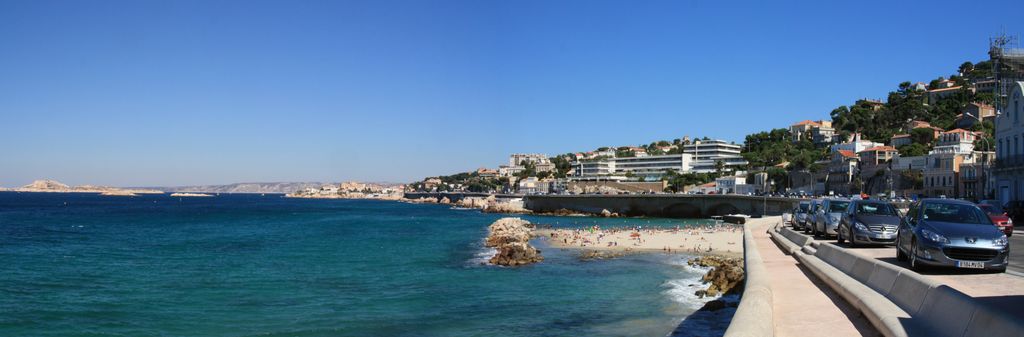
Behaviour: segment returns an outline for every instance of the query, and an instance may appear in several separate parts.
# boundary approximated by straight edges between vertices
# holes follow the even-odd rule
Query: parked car
[[[815,216],[820,208],[821,209],[822,199],[812,199],[809,204],[809,208],[806,216],[804,220],[803,229],[805,234],[810,234],[812,233],[815,221]]]
[[[901,220],[900,212],[890,203],[876,200],[858,200],[851,202],[840,223],[837,236],[838,244],[849,240],[850,246],[855,247],[862,244],[895,244],[897,229]]]
[[[1008,201],[1005,205],[1001,205],[1011,219],[1016,219],[1018,222],[1021,221],[1024,216],[1024,201],[1015,200],[1013,201]]]
[[[1008,265],[1009,251],[1009,243],[1006,235],[997,228],[986,214],[975,204],[964,201],[948,199],[924,199],[910,206],[907,216],[902,220],[898,229],[896,246],[897,252],[897,260],[909,260],[912,269],[919,270],[929,266],[937,266],[1004,271]]]
[[[980,203],[978,206],[988,215],[990,219],[1003,233],[1009,237],[1012,236],[1014,227],[1013,222],[1011,219],[1002,208],[992,204]]]
[[[794,229],[802,229],[806,227],[807,218],[810,211],[811,201],[800,201],[797,208],[794,209],[794,218],[793,225]]]
[[[846,211],[851,202],[849,199],[828,198],[822,200],[820,206],[815,213],[812,224],[812,235],[827,238],[831,235],[837,234],[837,229],[843,215]]]

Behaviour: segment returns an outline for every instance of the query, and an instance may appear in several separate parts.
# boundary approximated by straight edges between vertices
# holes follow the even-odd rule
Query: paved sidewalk
[[[770,217],[763,219],[750,219],[749,225],[770,278],[773,295],[775,334],[782,337],[793,336],[827,336],[831,337],[854,336],[880,336],[879,332],[855,309],[808,270],[802,267],[794,257],[787,255],[772,241],[766,231],[780,221],[781,217]]]

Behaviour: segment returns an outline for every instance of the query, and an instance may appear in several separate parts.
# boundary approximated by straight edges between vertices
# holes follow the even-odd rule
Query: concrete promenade
[[[772,289],[775,336],[828,336],[832,337],[853,336],[880,336],[879,332],[854,308],[802,266],[796,259],[788,255],[773,242],[766,231],[781,221],[781,217],[769,217],[762,219],[753,219],[748,223],[767,271]]]
[[[1020,306],[1024,303],[1024,278],[1013,272],[1014,268],[1008,268],[1009,273],[994,273],[981,271],[934,268],[920,273],[921,275],[957,290],[979,301],[990,305],[1012,315],[1017,319],[1024,320],[1024,311],[1020,310]],[[910,269],[909,262],[896,260],[896,249],[892,246],[883,246],[852,248],[847,244],[837,244],[835,239],[820,240],[812,238],[814,242],[835,244],[847,250],[856,255],[870,258],[906,269]],[[1020,261],[1015,261],[1011,255],[1011,267],[1019,268]],[[1018,235],[1014,235],[1011,240],[1018,238]],[[1014,247],[1011,242],[1011,253]],[[1017,247],[1018,252],[1023,249]]]

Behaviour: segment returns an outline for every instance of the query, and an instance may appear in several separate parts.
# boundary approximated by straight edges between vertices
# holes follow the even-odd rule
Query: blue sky
[[[961,62],[986,60],[987,38],[1001,31],[1023,33],[1024,1],[979,6],[960,2],[871,2],[599,1],[122,1],[0,1],[0,186],[18,186],[39,178],[54,178],[66,183],[147,186],[269,181],[406,181],[501,164],[510,152],[560,153],[690,136],[708,136],[741,142],[746,134],[787,125],[796,120],[826,118],[830,110],[863,97],[882,98],[901,81],[925,81],[953,73]]]

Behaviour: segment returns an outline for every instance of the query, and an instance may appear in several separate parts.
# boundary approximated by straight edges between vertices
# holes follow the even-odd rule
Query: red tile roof
[[[846,157],[852,158],[857,157],[854,153],[853,151],[847,150],[839,150],[838,153],[843,156]]]
[[[810,120],[805,120],[792,125],[794,126],[798,126],[807,125],[820,126],[820,123],[815,122]]]
[[[887,151],[894,152],[898,150],[890,146],[878,146],[863,150],[857,153],[880,151]]]

